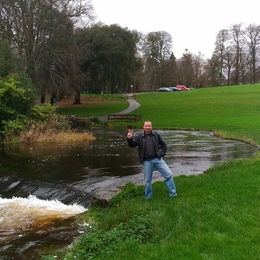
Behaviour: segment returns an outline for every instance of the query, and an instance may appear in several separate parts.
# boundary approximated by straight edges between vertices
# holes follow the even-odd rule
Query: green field
[[[223,87],[199,89],[181,92],[163,92],[137,96],[137,101],[141,103],[141,107],[137,109],[134,113],[142,114],[144,119],[150,119],[153,123],[153,128],[194,129],[217,131],[221,131],[224,137],[233,138],[251,142],[260,145],[260,137],[259,133],[260,125],[260,84],[255,85],[250,85]]]
[[[178,194],[178,198],[171,198],[167,196],[167,188],[163,182],[157,182],[153,185],[154,195],[150,201],[144,201],[143,186],[138,186],[128,183],[120,194],[114,197],[111,208],[93,207],[79,219],[91,224],[92,228],[65,252],[56,255],[58,259],[64,259],[149,260],[253,260],[260,260],[260,248],[259,244],[260,230],[260,160],[258,156],[252,159],[228,161],[218,165],[197,176],[180,176],[175,178]],[[260,126],[259,114],[260,110],[260,84],[239,86],[199,89],[183,92],[138,94],[136,99],[142,106],[132,113],[142,114],[144,120],[148,119],[152,121],[154,128],[163,129],[197,129],[213,131],[225,137],[243,140],[259,146],[260,142],[259,132]],[[141,122],[132,125],[138,128],[143,126]]]

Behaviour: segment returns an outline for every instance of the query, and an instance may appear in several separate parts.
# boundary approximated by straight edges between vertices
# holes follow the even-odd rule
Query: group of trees
[[[45,103],[45,95],[46,91],[50,92],[55,98],[59,90],[62,94],[73,88],[74,78],[73,69],[74,59],[73,53],[75,49],[73,45],[74,41],[74,27],[81,25],[92,19],[93,7],[88,1],[80,0],[76,1],[70,0],[0,0],[0,43],[8,43],[13,51],[21,60],[24,71],[29,75],[36,89],[41,96],[42,103]]]
[[[180,59],[176,59],[172,50],[172,38],[170,34],[164,31],[152,32],[145,35],[137,31],[123,28],[116,24],[108,26],[101,23],[95,23],[94,10],[90,0],[0,0],[0,46],[8,45],[12,53],[12,59],[16,58],[17,65],[12,67],[13,71],[23,71],[31,78],[33,85],[40,96],[43,105],[46,101],[46,93],[51,93],[51,100],[59,99],[66,95],[75,95],[75,103],[80,103],[80,96],[81,92],[96,93],[121,93],[131,90],[130,86],[134,86],[134,91],[154,91],[160,87],[181,84],[196,88],[200,87],[250,83],[254,83],[260,80],[259,68],[260,48],[260,25],[251,24],[246,27],[242,24],[233,25],[217,34],[214,53],[210,59],[205,59],[202,53],[192,54],[186,49]],[[9,57],[0,52],[0,57],[8,64]],[[0,76],[3,77],[6,68],[1,67]]]
[[[215,48],[213,55],[210,61],[210,66],[212,69],[212,83],[216,85],[223,85],[251,83],[259,82],[260,78],[260,25],[251,24],[246,27],[241,23],[239,24],[231,25],[229,29],[224,29],[219,32],[216,39]]]
[[[241,23],[239,24],[231,25],[230,28],[219,31],[216,38],[215,47],[214,51],[210,59],[205,59],[201,53],[197,54],[192,54],[186,49],[180,59],[176,59],[173,53],[170,52],[171,48],[171,36],[165,32],[161,32],[149,33],[143,46],[143,64],[145,69],[142,75],[143,85],[148,91],[150,85],[153,90],[152,85],[158,86],[170,86],[178,84],[182,84],[194,88],[227,85],[234,85],[250,83],[256,83],[260,81],[260,25],[251,24],[247,26]]]

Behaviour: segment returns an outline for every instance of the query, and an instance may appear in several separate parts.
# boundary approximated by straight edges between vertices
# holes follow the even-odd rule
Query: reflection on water
[[[92,196],[97,191],[120,185],[130,180],[136,183],[143,182],[142,170],[137,157],[137,149],[126,147],[126,132],[103,131],[98,130],[94,133],[97,139],[81,145],[45,145],[17,145],[0,147],[0,230],[1,234],[0,245],[0,256],[9,256],[19,259],[32,259],[32,252],[42,248],[46,245],[68,243],[78,234],[77,229],[71,217],[82,212],[90,206]],[[230,159],[250,158],[254,156],[257,148],[241,142],[226,140],[214,137],[212,133],[204,132],[172,131],[157,131],[162,134],[168,146],[168,150],[165,159],[175,176],[200,174],[217,163]],[[75,205],[72,211],[69,205]],[[63,210],[59,211],[60,202]],[[13,219],[9,216],[14,216],[17,220]],[[155,177],[159,174],[155,171]]]

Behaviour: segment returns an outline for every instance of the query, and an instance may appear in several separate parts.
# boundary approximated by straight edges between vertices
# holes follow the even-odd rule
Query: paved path
[[[137,109],[140,105],[141,104],[137,102],[134,98],[135,97],[130,96],[129,95],[127,100],[129,103],[129,107],[126,109],[120,112],[116,113],[114,113],[115,115],[126,114],[131,112]],[[97,118],[101,121],[107,121],[107,119],[108,115],[102,115],[104,116],[100,116]]]

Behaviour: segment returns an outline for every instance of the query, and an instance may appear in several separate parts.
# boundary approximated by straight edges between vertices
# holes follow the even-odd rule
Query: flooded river
[[[126,147],[126,132],[97,130],[93,132],[97,139],[88,143],[79,145],[49,144],[0,146],[0,259],[35,259],[35,255],[47,246],[52,245],[62,246],[70,243],[81,233],[80,228],[75,223],[73,217],[87,210],[91,205],[92,196],[97,192],[121,185],[129,181],[139,183],[143,181],[142,169],[137,158],[137,149]],[[195,175],[200,174],[214,165],[229,159],[253,158],[258,148],[242,142],[221,139],[208,132],[168,131],[158,131],[164,138],[168,146],[168,150],[165,159],[175,176],[184,175]],[[160,175],[155,171],[155,177]]]

